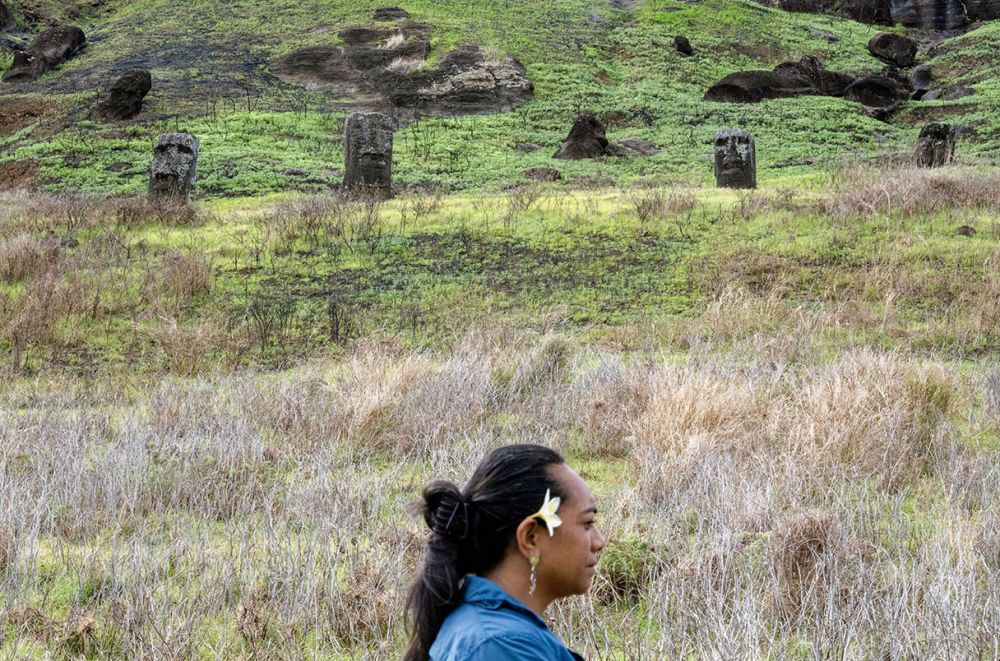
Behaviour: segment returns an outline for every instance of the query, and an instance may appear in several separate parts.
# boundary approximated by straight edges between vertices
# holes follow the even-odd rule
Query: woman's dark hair
[[[506,553],[520,523],[540,507],[547,489],[555,496],[564,497],[561,487],[549,473],[549,466],[564,463],[558,452],[542,446],[519,443],[492,451],[479,465],[462,491],[452,482],[440,480],[430,482],[425,488],[418,509],[431,531],[424,564],[410,591],[407,606],[411,638],[403,661],[427,661],[432,644],[444,620],[461,602],[461,581],[468,574],[483,575],[499,565]]]

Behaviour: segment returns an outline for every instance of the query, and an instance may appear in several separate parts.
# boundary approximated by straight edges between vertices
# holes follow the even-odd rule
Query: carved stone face
[[[919,135],[916,151],[916,161],[919,166],[928,167],[938,167],[946,165],[952,161],[954,151],[956,134],[954,127],[943,123],[932,122],[924,126]]]
[[[377,113],[352,113],[346,120],[344,129],[345,167],[344,188],[350,190],[362,190],[368,193],[388,197],[391,191],[391,180],[394,122],[390,117]]]
[[[733,129],[718,132],[715,137],[714,150],[715,170],[717,186],[729,188],[756,188],[756,165],[754,136],[746,131]]]
[[[180,133],[159,135],[154,150],[149,191],[150,197],[162,199],[167,198],[188,201],[195,178],[197,162],[200,145],[199,140],[190,134]]]

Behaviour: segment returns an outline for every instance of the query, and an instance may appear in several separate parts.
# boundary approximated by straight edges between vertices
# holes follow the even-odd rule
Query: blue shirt
[[[431,661],[573,661],[583,659],[560,642],[541,618],[490,580],[475,576],[466,576],[464,583],[463,602],[446,618],[429,652]]]

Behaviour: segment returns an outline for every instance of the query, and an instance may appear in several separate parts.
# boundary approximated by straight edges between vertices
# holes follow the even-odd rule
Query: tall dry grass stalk
[[[776,656],[866,658],[995,658],[998,652],[1000,456],[968,435],[995,434],[995,368],[965,368],[866,348],[830,357],[808,346],[790,360],[760,360],[755,342],[693,350],[682,360],[647,352],[626,356],[551,332],[537,335],[497,329],[469,336],[448,353],[416,352],[362,342],[345,358],[281,373],[162,379],[141,388],[24,381],[0,394],[0,619],[11,646],[42,644],[67,654],[114,658],[213,656],[389,658],[399,653],[405,587],[420,559],[424,530],[403,511],[430,475],[462,480],[488,449],[513,441],[545,442],[567,452],[597,491],[611,541],[592,596],[560,604],[550,615],[557,632],[590,658],[772,658]],[[740,313],[719,309],[713,325]]]

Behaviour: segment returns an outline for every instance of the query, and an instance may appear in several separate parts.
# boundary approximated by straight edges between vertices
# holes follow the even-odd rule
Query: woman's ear
[[[526,518],[518,527],[516,531],[515,538],[519,552],[527,559],[538,554],[538,536],[542,529],[535,520],[534,518]]]

